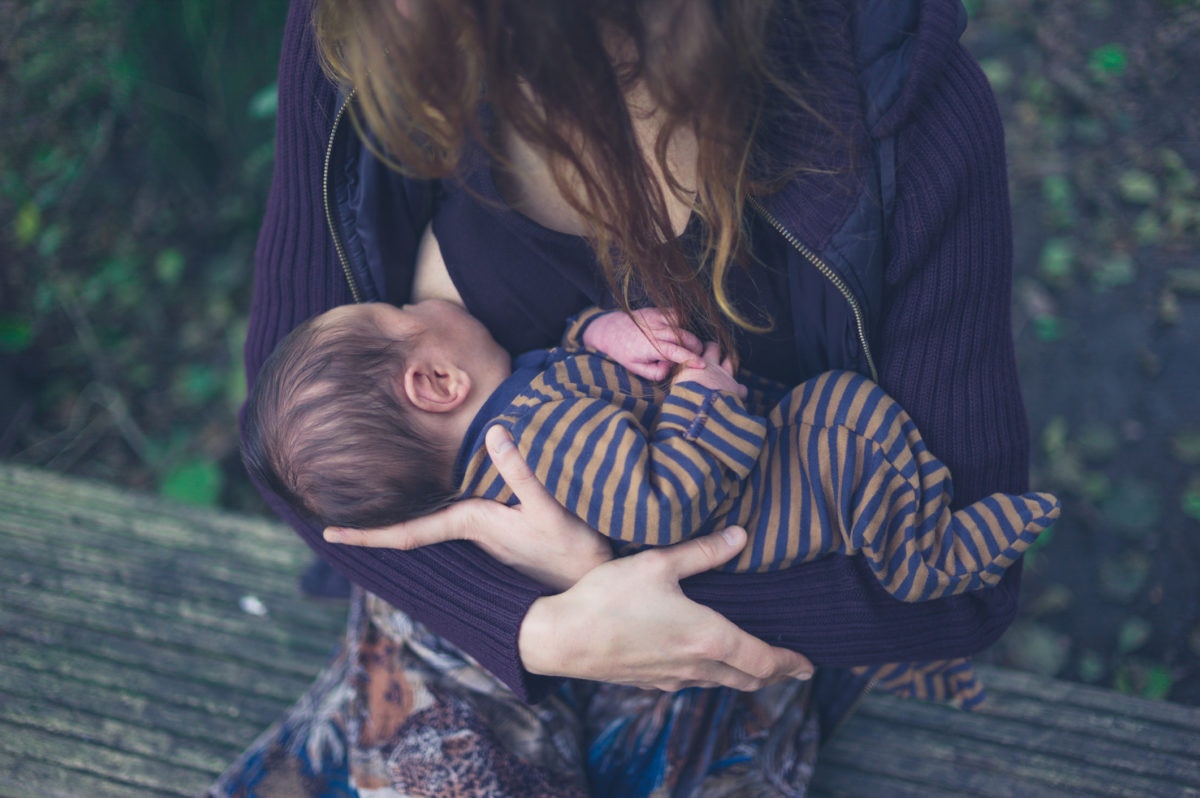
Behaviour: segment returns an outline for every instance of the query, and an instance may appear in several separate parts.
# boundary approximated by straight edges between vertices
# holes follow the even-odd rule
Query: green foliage
[[[1174,679],[1169,669],[1163,666],[1131,661],[1122,665],[1116,675],[1113,686],[1118,692],[1150,699],[1161,700],[1167,698],[1173,685]]]
[[[160,494],[168,498],[196,505],[209,506],[216,504],[221,492],[223,475],[218,465],[210,460],[195,459],[184,462],[172,468],[165,474],[159,489]]]
[[[28,319],[4,315],[0,315],[0,353],[13,353],[27,350],[33,342],[33,332],[31,323]]]
[[[275,74],[287,0],[179,0],[163,3],[120,3],[107,0],[29,0],[18,13],[0,3],[0,23],[6,27],[5,69],[0,74],[0,206],[0,243],[10,254],[0,281],[0,352],[35,352],[30,383],[35,416],[0,456],[21,452],[26,460],[136,484],[157,485],[166,495],[203,504],[224,499],[236,468],[236,408],[244,393],[240,346],[250,291],[253,244],[270,177],[276,97]],[[83,428],[108,431],[98,437],[76,435]],[[94,401],[98,394],[120,401]]]
[[[1057,286],[1065,286],[1070,283],[1073,275],[1076,255],[1073,241],[1065,237],[1055,237],[1047,240],[1043,246],[1040,261],[1040,273],[1047,283]]]
[[[1104,79],[1118,77],[1126,72],[1128,65],[1128,56],[1123,45],[1115,43],[1110,43],[1097,48],[1092,51],[1089,58],[1089,65],[1094,75]]]
[[[1181,501],[1182,508],[1186,516],[1200,522],[1200,473],[1192,476],[1187,485],[1182,496]]]
[[[1050,175],[1043,179],[1042,188],[1043,198],[1047,205],[1050,215],[1050,220],[1056,227],[1065,228],[1069,227],[1075,222],[1074,189],[1069,178],[1064,175]]]

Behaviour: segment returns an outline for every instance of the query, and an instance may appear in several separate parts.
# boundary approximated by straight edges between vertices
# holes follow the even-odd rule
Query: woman
[[[549,344],[570,315],[589,304],[650,302],[680,309],[706,333],[721,337],[750,369],[793,384],[831,367],[871,374],[906,408],[957,478],[957,506],[993,491],[1022,492],[1027,479],[1027,433],[1008,328],[1011,247],[1001,124],[985,79],[956,41],[966,17],[955,0],[700,3],[696,0],[352,3],[320,0],[315,19],[336,86],[321,71],[308,0],[293,0],[281,62],[276,174],[259,244],[247,358],[250,379],[277,340],[306,317],[349,301],[457,295],[511,352]],[[904,605],[881,592],[860,558],[832,557],[787,571],[753,576],[702,573],[737,553],[737,531],[591,568],[595,540],[529,484],[519,512],[470,503],[426,523],[342,537],[336,546],[298,518],[288,518],[311,546],[375,598],[354,600],[348,652],[296,712],[231,771],[215,792],[265,795],[289,777],[313,794],[563,795],[744,794],[803,791],[817,730],[827,735],[866,686],[857,666],[966,656],[995,641],[1015,616],[1019,566],[994,590],[918,605]],[[669,695],[562,681],[566,677],[665,689],[719,686]],[[518,482],[522,465],[497,452]]]

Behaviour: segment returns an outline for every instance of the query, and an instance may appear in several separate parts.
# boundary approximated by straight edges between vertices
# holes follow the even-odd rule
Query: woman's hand
[[[486,433],[485,441],[496,468],[520,501],[520,505],[512,508],[491,500],[473,499],[457,502],[444,510],[406,522],[370,530],[331,528],[325,530],[326,542],[406,550],[450,540],[471,540],[497,560],[552,588],[563,590],[571,586],[586,573],[614,557],[609,541],[562,507],[537,479],[515,446],[508,431],[494,425]]]
[[[644,378],[655,381],[664,381],[676,364],[691,364],[703,369],[703,363],[699,357],[703,350],[703,344],[697,336],[681,328],[674,313],[654,308],[643,308],[628,314],[622,311],[611,311],[597,317],[588,324],[583,335],[584,345],[608,356],[630,371]]]
[[[799,653],[771,646],[745,632],[719,614],[687,598],[679,587],[679,579],[720,566],[738,553],[746,543],[745,531],[733,526],[725,531],[664,548],[649,550],[609,562],[589,572],[567,592],[534,601],[520,630],[519,645],[523,665],[532,673],[579,678],[672,691],[692,686],[724,686],[751,691],[786,678],[810,678],[813,665]]]

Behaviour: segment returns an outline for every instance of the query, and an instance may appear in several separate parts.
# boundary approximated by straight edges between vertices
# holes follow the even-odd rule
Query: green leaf
[[[1181,505],[1184,513],[1189,517],[1200,522],[1200,475],[1194,475],[1189,481],[1181,498]]]
[[[1068,437],[1068,424],[1062,416],[1055,416],[1044,426],[1041,438],[1043,450],[1050,459],[1062,456],[1065,451]]]
[[[1104,659],[1098,652],[1089,649],[1081,652],[1077,666],[1079,678],[1085,683],[1094,684],[1100,681],[1104,674],[1105,666]]]
[[[14,353],[27,350],[33,343],[33,331],[32,324],[26,319],[9,316],[0,316],[0,352],[9,353]]]
[[[224,377],[217,369],[205,364],[187,364],[176,375],[174,382],[174,387],[183,403],[190,405],[197,406],[205,404],[218,394],[224,386]]]
[[[1054,316],[1043,316],[1034,320],[1033,327],[1035,336],[1038,340],[1049,343],[1056,342],[1062,338],[1062,327],[1060,319]]]
[[[1110,43],[1094,49],[1089,56],[1089,65],[1095,75],[1103,78],[1118,77],[1126,71],[1128,64],[1128,58],[1124,47],[1116,43]]]
[[[159,280],[168,285],[173,286],[178,284],[184,272],[185,266],[185,260],[183,254],[176,248],[166,248],[157,254],[154,264],[154,271]]]
[[[33,242],[41,229],[41,210],[34,202],[26,202],[18,210],[14,224],[16,240],[19,246],[26,246]]]
[[[1074,222],[1074,189],[1068,178],[1063,175],[1048,175],[1042,181],[1042,192],[1043,198],[1049,207],[1049,217],[1053,224],[1060,227],[1068,227]]]
[[[1151,209],[1146,209],[1140,213],[1134,222],[1132,229],[1139,244],[1152,246],[1160,243],[1163,238],[1163,226],[1157,213]]]
[[[990,84],[993,91],[997,93],[1002,93],[1012,85],[1014,73],[1007,61],[997,58],[982,60],[980,66]]]
[[[1123,664],[1115,677],[1113,688],[1119,692],[1154,700],[1163,700],[1168,696],[1173,685],[1173,678],[1169,670],[1162,666],[1145,664],[1137,662]]]
[[[1092,282],[1095,289],[1101,291],[1127,285],[1133,282],[1136,277],[1136,268],[1132,257],[1126,253],[1116,252],[1100,264],[1092,274]]]
[[[1069,282],[1073,274],[1075,258],[1074,244],[1070,239],[1063,237],[1055,237],[1048,240],[1043,247],[1040,258],[1040,272],[1047,282],[1056,285],[1064,285]]]
[[[1134,204],[1150,205],[1157,201],[1160,195],[1160,191],[1157,179],[1150,173],[1140,169],[1131,169],[1123,172],[1119,175],[1117,182],[1118,190],[1123,199]]]
[[[208,506],[215,505],[218,501],[223,483],[223,474],[215,462],[205,459],[196,459],[181,463],[168,472],[159,487],[159,491],[162,496],[178,501],[195,505]]]
[[[1137,617],[1130,617],[1124,621],[1118,629],[1117,642],[1116,646],[1118,651],[1123,654],[1128,654],[1142,647],[1150,639],[1153,629],[1151,624],[1144,619]]]
[[[278,104],[278,92],[276,83],[272,83],[256,92],[250,100],[248,111],[251,118],[256,119],[270,119],[275,116]]]
[[[1151,666],[1146,670],[1144,686],[1142,692],[1143,697],[1154,700],[1163,700],[1167,698],[1173,685],[1173,678],[1169,670],[1162,666]]]

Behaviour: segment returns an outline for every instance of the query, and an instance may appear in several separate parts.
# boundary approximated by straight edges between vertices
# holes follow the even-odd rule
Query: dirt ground
[[[1006,120],[1016,236],[1015,329],[1035,451],[1034,485],[1062,495],[1065,516],[1027,560],[1022,619],[985,659],[1138,694],[1200,705],[1200,222],[1200,4],[1197,0],[972,0],[966,41],[993,82]],[[175,5],[155,6],[160,17],[106,14],[95,0],[0,2],[0,258],[0,456],[203,504],[262,511],[239,468],[234,415],[242,394],[240,352],[255,227],[270,169],[274,52],[246,52],[247,31],[275,31],[285,3],[211,0],[212,13],[174,19]],[[174,23],[181,44],[163,34]]]

